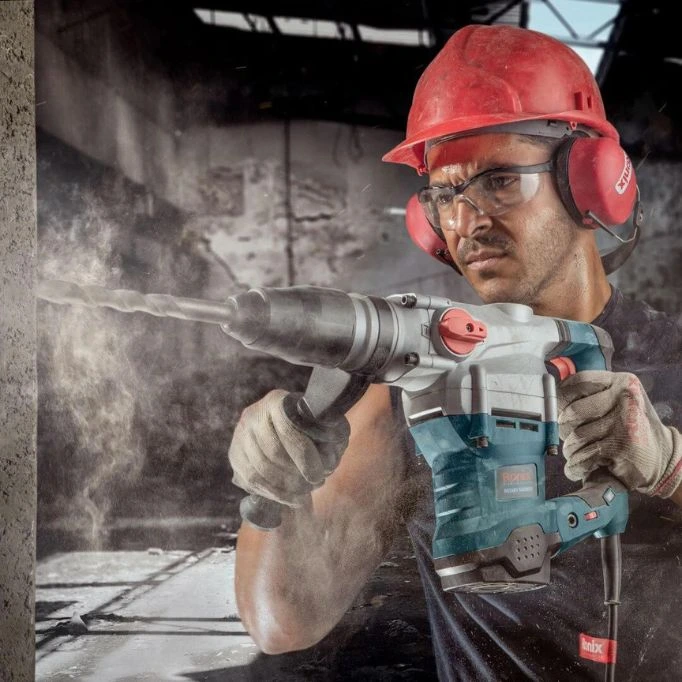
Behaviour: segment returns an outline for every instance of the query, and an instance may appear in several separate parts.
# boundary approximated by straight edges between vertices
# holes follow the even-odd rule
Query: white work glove
[[[634,374],[603,371],[582,371],[564,380],[557,387],[559,433],[563,443],[566,476],[572,480],[581,480],[596,468],[605,467],[629,489],[652,495],[668,497],[674,492],[682,480],[682,438],[676,429],[665,426],[660,420],[638,378]]]
[[[322,485],[327,477],[336,467],[347,446],[350,429],[346,418],[329,441],[317,443],[290,422],[283,409],[283,401],[288,392],[281,390],[274,390],[244,410],[236,426],[228,455],[233,471],[233,483],[249,493],[259,495],[291,507],[301,507],[312,490]]]

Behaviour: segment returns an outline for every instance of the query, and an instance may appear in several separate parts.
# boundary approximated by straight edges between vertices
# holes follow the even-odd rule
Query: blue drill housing
[[[605,485],[550,500],[546,500],[545,457],[549,447],[559,445],[558,422],[523,418],[505,413],[493,414],[476,413],[439,416],[414,425],[410,429],[420,455],[424,456],[432,470],[433,492],[436,524],[432,548],[434,560],[502,546],[516,529],[538,525],[544,534],[557,540],[551,544],[551,552],[557,553],[590,536],[600,537],[624,531],[628,517],[627,493],[616,485]],[[565,340],[556,353],[573,361],[577,371],[607,369],[608,363],[592,325],[558,319]]]
[[[576,495],[546,500],[545,453],[547,445],[559,445],[557,423],[484,415],[458,415],[435,418],[410,428],[420,454],[424,456],[432,470],[433,491],[436,527],[433,539],[433,558],[438,559],[502,545],[516,528],[538,524],[546,534],[559,533],[562,541],[556,551],[562,551],[590,535],[607,535],[624,531],[628,516],[627,493],[614,491],[595,503]],[[470,437],[472,423],[482,423],[488,439],[487,447],[475,447]]]

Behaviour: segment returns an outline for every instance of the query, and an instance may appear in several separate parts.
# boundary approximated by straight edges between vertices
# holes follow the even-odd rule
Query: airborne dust
[[[71,549],[147,548],[189,548],[212,538],[200,538],[190,519],[226,517],[236,526],[236,503],[241,493],[232,486],[226,450],[241,409],[275,385],[300,389],[308,372],[267,358],[251,358],[246,366],[236,344],[216,326],[77,306],[61,306],[37,302],[38,332],[39,421],[38,430],[39,490],[38,555]],[[142,190],[108,170],[79,158],[76,166],[54,156],[67,154],[57,142],[44,138],[39,173],[39,279],[60,279],[115,288],[132,288],[147,293],[166,293],[202,298],[209,276],[209,264],[193,243],[184,238],[185,216],[170,207],[151,203]],[[180,532],[167,528],[181,518],[188,531]],[[65,180],[64,170],[74,175]]]

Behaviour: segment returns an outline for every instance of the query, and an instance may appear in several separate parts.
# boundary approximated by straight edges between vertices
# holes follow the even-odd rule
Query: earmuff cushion
[[[564,206],[574,221],[579,224],[583,224],[583,216],[577,207],[572,193],[569,178],[569,159],[572,148],[579,138],[575,137],[568,139],[559,146],[555,153],[554,161],[555,167],[555,178],[559,195]]]

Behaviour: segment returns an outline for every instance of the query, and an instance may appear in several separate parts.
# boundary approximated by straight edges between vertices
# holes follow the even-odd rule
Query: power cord
[[[620,533],[601,538],[601,553],[604,582],[604,602],[608,610],[608,636],[609,646],[614,648],[605,667],[605,682],[615,682],[615,670],[617,650],[618,618],[618,608],[620,601],[622,566],[622,559]]]

